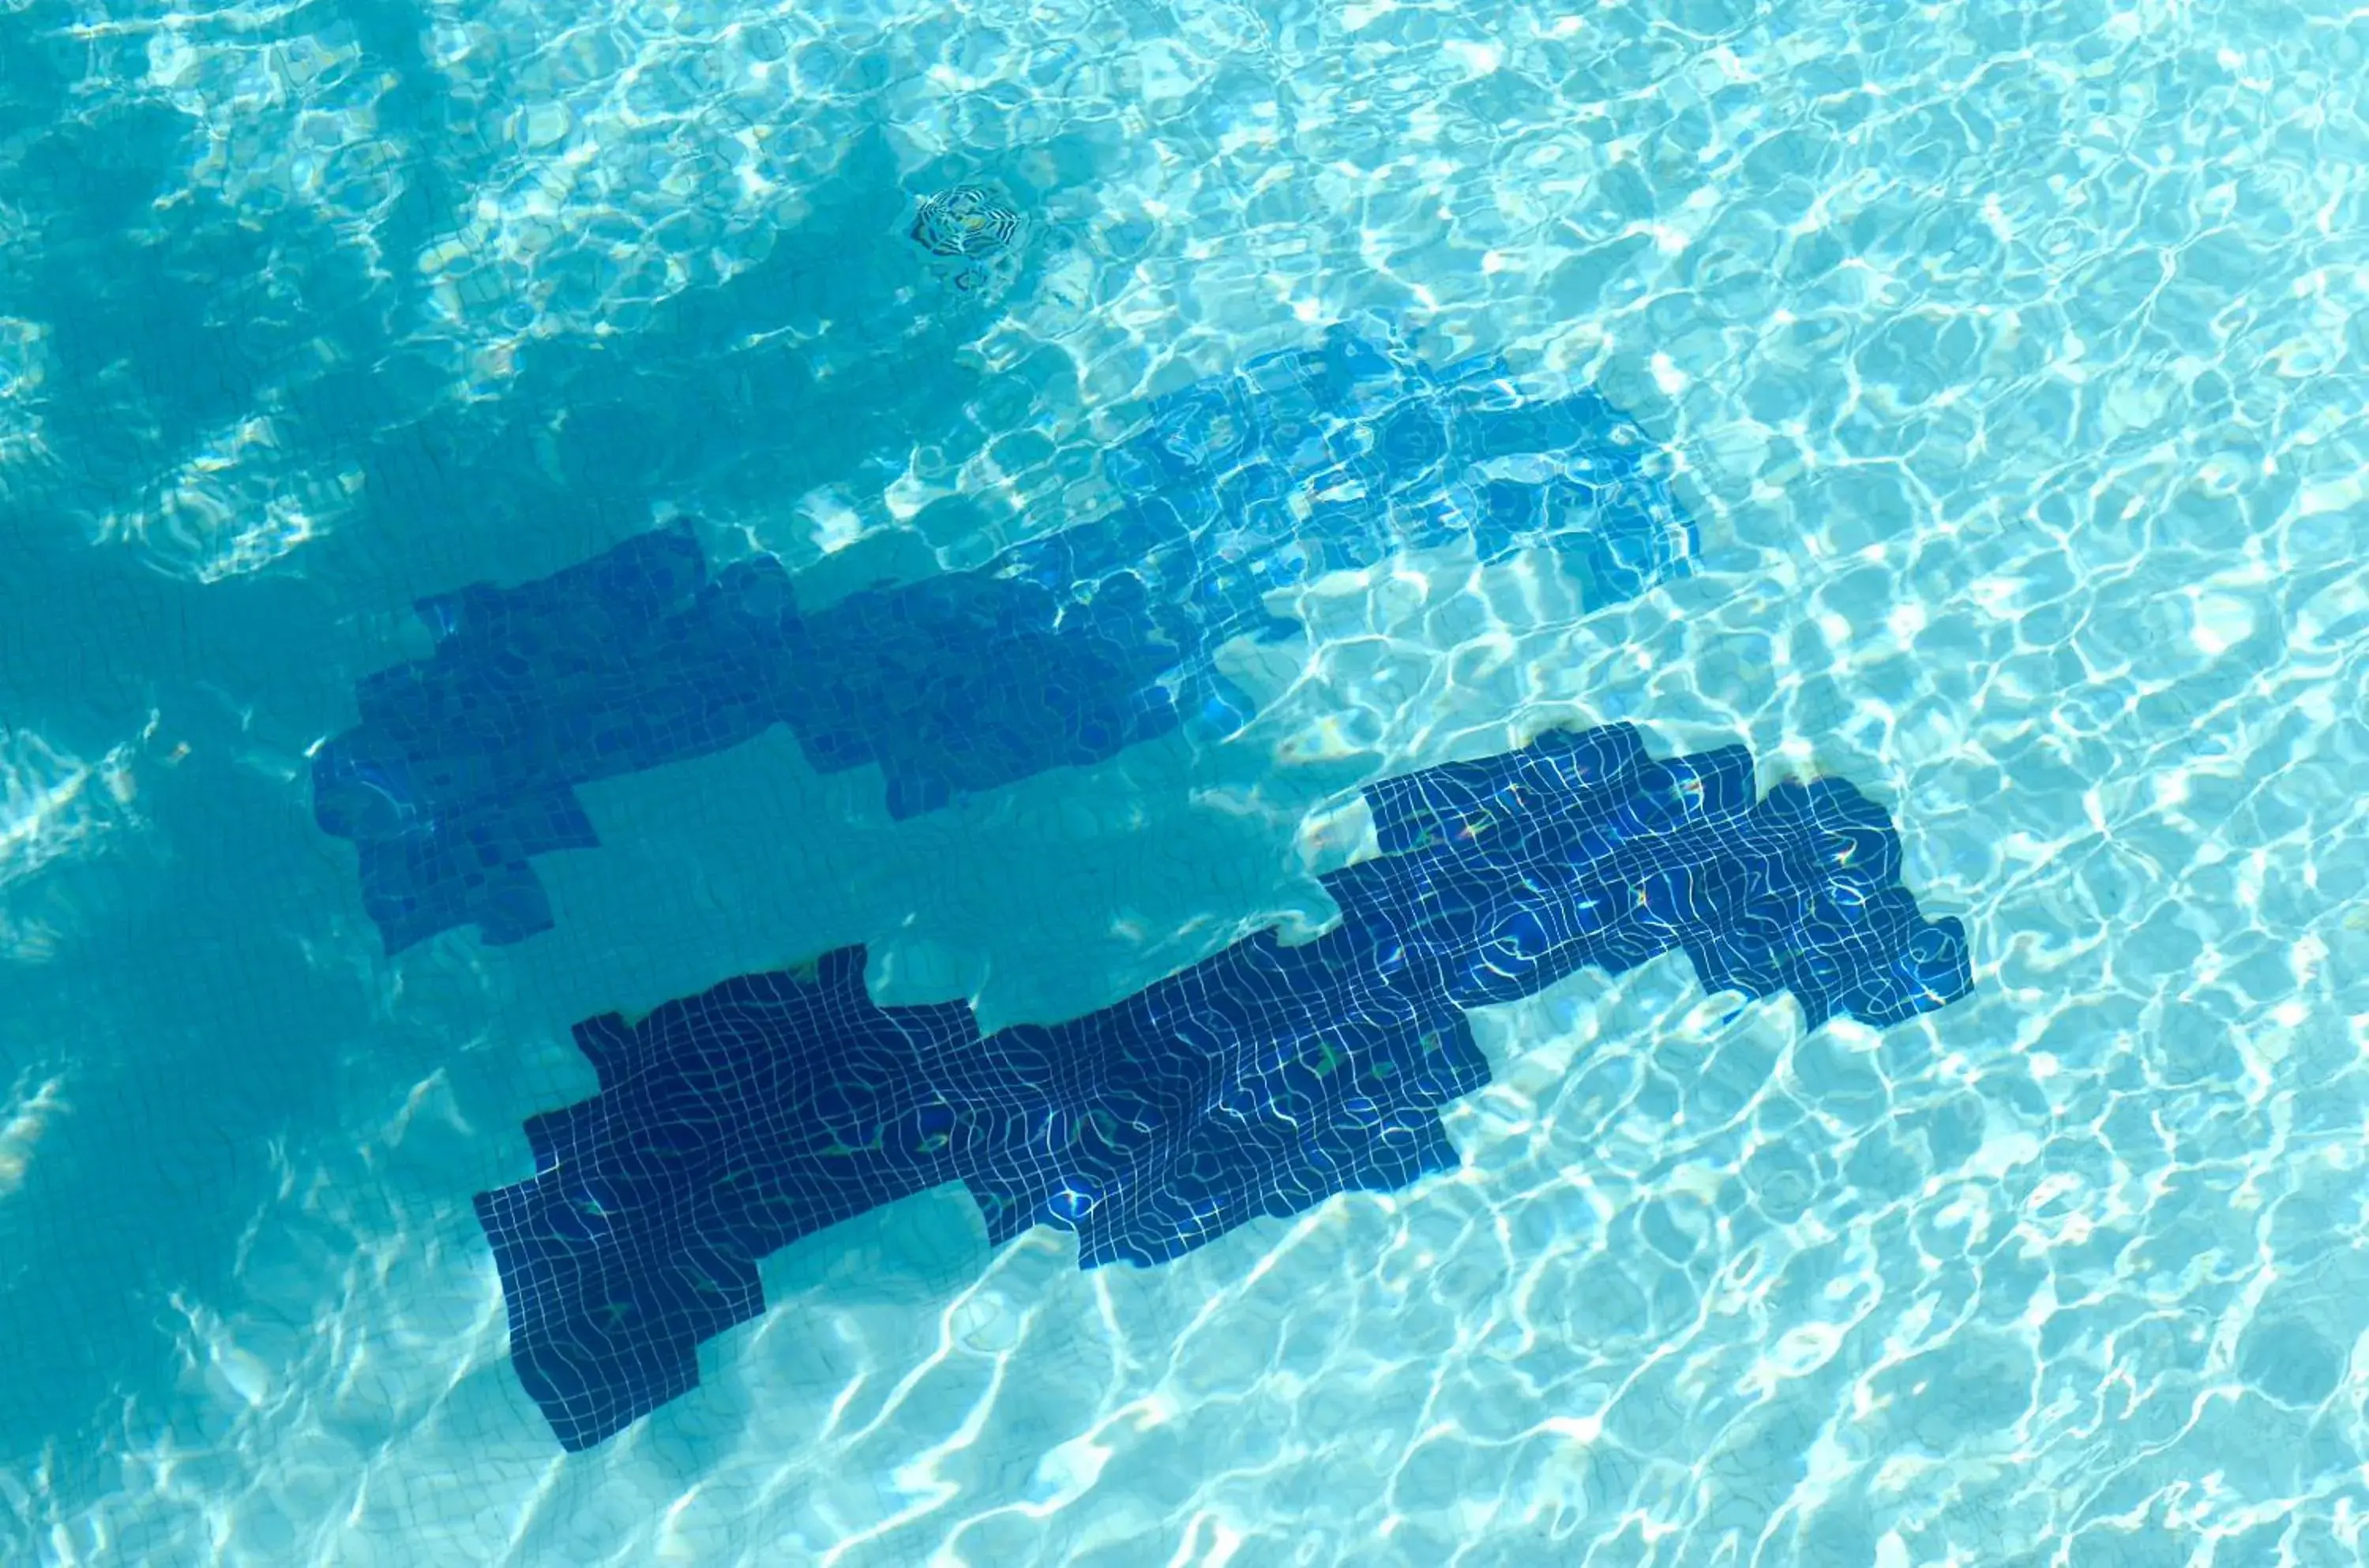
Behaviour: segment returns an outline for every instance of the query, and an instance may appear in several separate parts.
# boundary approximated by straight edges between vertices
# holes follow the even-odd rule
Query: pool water
[[[0,1561],[47,1563],[1608,1564],[2353,1563],[2369,1509],[2363,1181],[2369,617],[2369,20],[2337,4],[1139,6],[224,6],[21,2],[0,23]],[[1623,722],[1665,754],[1745,742],[1766,776],[1846,778],[1891,813],[1917,902],[1972,933],[1974,994],[1882,1030],[1710,993],[1676,956],[1472,1013],[1495,1082],[1444,1111],[1457,1171],[1249,1225],[1159,1268],[1079,1270],[1076,1238],[1039,1227],[996,1249],[958,1189],[880,1207],[764,1262],[765,1315],[701,1348],[702,1387],[588,1452],[564,1455],[510,1368],[502,1288],[470,1201],[535,1169],[522,1122],[595,1089],[567,1029],[862,940],[882,1005],[972,999],[985,1030],[1101,1009],[1265,926],[1307,934],[1333,917],[1318,876],[1357,853],[1357,787],[1568,726]],[[777,555],[808,601],[971,569],[1123,501],[1102,461],[1155,400],[1369,312],[1610,402],[1654,439],[1701,545],[1689,573],[1598,605],[1544,557],[1420,547],[1279,590],[1298,635],[1219,650],[1256,714],[898,817],[874,770],[819,773],[785,729],[580,789],[602,847],[540,857],[551,928],[504,945],[453,929],[389,957],[344,842],[314,819],[315,748],[356,723],[356,684],[431,647],[416,600],[547,577],[684,514],[717,561]]]

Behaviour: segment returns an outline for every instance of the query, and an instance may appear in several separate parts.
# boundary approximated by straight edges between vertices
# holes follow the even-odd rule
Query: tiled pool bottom
[[[333,9],[90,27],[33,5],[4,22],[10,134],[72,124],[9,166],[7,223],[32,235],[0,313],[0,493],[27,521],[0,589],[8,793],[0,1058],[0,1553],[42,1562],[2355,1562],[2364,1507],[2358,1340],[2363,719],[2356,25],[2345,6],[1679,9],[807,13],[762,25],[713,7],[597,22],[505,3],[434,33]],[[1504,750],[1508,715],[1643,723],[1661,750],[1744,740],[1774,765],[1856,780],[1903,822],[1917,896],[1997,936],[1981,993],[1939,1024],[1802,1036],[1781,1002],[1724,1023],[1676,964],[1478,1016],[1495,1083],[1447,1118],[1464,1173],[1404,1197],[1350,1198],[1147,1273],[1089,1276],[1047,1234],[990,1254],[963,1200],[929,1194],[785,1252],[763,1276],[774,1310],[711,1360],[706,1388],[599,1453],[561,1460],[504,1366],[500,1304],[463,1196],[532,1168],[519,1120],[595,1087],[560,1030],[895,928],[876,966],[892,1004],[978,993],[987,1026],[1103,1006],[1272,918],[1316,920],[1291,826],[1371,773]],[[498,956],[430,943],[392,967],[308,813],[304,749],[350,722],[353,681],[406,655],[408,601],[468,580],[528,581],[642,531],[661,501],[801,551],[884,498],[947,505],[968,419],[1052,419],[1053,457],[972,474],[1038,507],[1093,441],[1062,424],[1371,303],[1435,309],[1445,331],[1594,383],[1685,456],[1712,561],[1700,597],[1539,633],[1541,578],[1418,567],[1304,604],[1313,653],[1248,660],[1265,726],[1214,755],[1156,743],[1075,779],[895,825],[870,778],[817,779],[787,736],[586,792],[604,850],[544,862],[555,928]],[[902,214],[975,155],[1047,202],[1047,234],[982,338],[896,301]]]
[[[527,584],[474,583],[416,601],[434,653],[374,672],[356,688],[360,723],[326,740],[311,756],[315,820],[358,850],[364,906],[393,954],[457,926],[506,944],[550,928],[551,909],[532,861],[599,844],[577,785],[738,746],[778,723],[791,729],[808,765],[826,773],[876,768],[891,817],[906,818],[1059,768],[1086,767],[1175,730],[1220,739],[1252,721],[1258,704],[1219,670],[1219,655],[1244,641],[1297,643],[1305,629],[1272,601],[1298,586],[1411,565],[1426,549],[1468,570],[1529,553],[1587,609],[1625,601],[1691,569],[1700,541],[1668,490],[1669,459],[1634,424],[1585,388],[1523,386],[1494,355],[1428,364],[1398,330],[1380,323],[1329,325],[1315,346],[1268,354],[1161,398],[1101,461],[1119,498],[1109,514],[1043,532],[967,570],[876,581],[818,607],[779,556],[760,552],[709,575],[700,527],[687,517]]]
[[[696,1385],[699,1345],[764,1312],[756,1262],[799,1238],[952,1181],[965,1186],[997,1245],[1042,1224],[1077,1234],[1081,1265],[1166,1264],[1261,1218],[1293,1219],[1343,1193],[1395,1192],[1461,1164],[1437,1112],[1491,1082],[1471,1032],[1471,1009],[1539,994],[1584,967],[1619,974],[1677,948],[1707,987],[1743,1001],[1790,993],[1814,1027],[1838,1016],[1882,1027],[1951,1005],[1973,990],[1969,947],[1958,921],[1925,921],[1899,882],[1901,845],[1881,810],[1839,781],[1788,782],[1758,797],[1745,749],[1654,760],[1631,727],[1545,732],[1516,752],[1383,780],[1363,792],[1377,851],[1322,877],[1340,921],[1310,941],[1287,944],[1264,930],[1139,992],[1075,1020],[983,1033],[967,1001],[883,1009],[868,992],[865,949],[847,946],[790,969],[738,977],[633,1023],[613,1013],[578,1022],[572,1035],[601,1079],[600,1095],[530,1121],[534,1175],[475,1199],[502,1276],[518,1374],[567,1449],[592,1448]]]

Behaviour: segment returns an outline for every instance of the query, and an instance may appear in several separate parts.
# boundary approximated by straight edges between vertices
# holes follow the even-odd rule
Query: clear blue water
[[[2363,21],[2340,6],[1026,7],[112,6],[29,3],[0,24],[0,1559],[47,1563],[506,1562],[2312,1564],[2357,1562],[2364,1512],[2363,1126],[2365,640]],[[883,931],[882,1001],[974,995],[990,1024],[1094,1008],[1265,922],[1323,920],[1310,872],[1346,853],[1341,792],[1371,775],[1500,750],[1539,723],[1621,719],[1671,750],[1744,739],[1771,766],[1850,777],[1901,821],[1912,887],[1977,933],[1977,996],[1882,1034],[1707,999],[1682,961],[1573,982],[1481,1021],[1498,1084],[1454,1109],[1458,1175],[1254,1228],[1160,1271],[1078,1273],[1070,1239],[1041,1230],[993,1253],[950,1194],[911,1199],[775,1256],[764,1321],[708,1348],[705,1388],[607,1448],[561,1459],[507,1368],[500,1295],[468,1197],[531,1169],[521,1118],[589,1092],[566,1027]],[[307,751],[351,721],[355,681],[424,647],[418,596],[554,572],[681,509],[803,571],[956,570],[1108,501],[1096,457],[1142,400],[1369,307],[1606,394],[1670,449],[1705,569],[1631,604],[1583,615],[1534,565],[1413,556],[1307,591],[1304,640],[1236,650],[1262,719],[1224,747],[1159,744],[900,823],[865,774],[814,775],[786,736],[586,790],[603,850],[545,859],[555,928],[502,950],[454,933],[388,961],[358,900],[351,852],[312,822]],[[1013,190],[1036,228],[1013,274],[956,291],[904,233],[914,198],[969,179]]]

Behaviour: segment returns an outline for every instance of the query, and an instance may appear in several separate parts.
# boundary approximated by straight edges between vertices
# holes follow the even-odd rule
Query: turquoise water
[[[2363,20],[2340,6],[1085,7],[72,6],[32,1],[0,17],[0,1554],[41,1563],[2134,1564],[2355,1562],[2364,1516],[2363,918],[2369,247]],[[602,1449],[563,1459],[508,1372],[499,1291],[467,1199],[532,1168],[520,1120],[591,1087],[565,1028],[882,930],[883,1001],[975,994],[990,1024],[1095,1007],[1262,923],[1324,919],[1310,874],[1346,853],[1341,792],[1375,774],[1498,750],[1546,721],[1628,719],[1666,750],[1745,738],[1770,765],[1844,774],[1894,811],[1917,898],[1975,933],[1977,995],[1883,1034],[1706,999],[1682,961],[1573,982],[1481,1020],[1499,1083],[1451,1110],[1459,1175],[1247,1229],[1163,1270],[1082,1275],[1054,1232],[991,1253],[951,1194],[887,1209],[774,1257],[764,1321],[707,1348],[704,1390]],[[351,719],[355,679],[421,649],[414,597],[556,570],[681,508],[797,566],[878,557],[954,568],[1099,503],[1095,453],[1137,400],[1371,306],[1603,391],[1669,445],[1710,554],[1695,578],[1585,617],[1533,567],[1419,559],[1308,591],[1306,642],[1240,651],[1265,715],[1223,748],[1159,745],[900,824],[864,774],[816,778],[786,737],[584,792],[608,848],[544,860],[557,928],[499,951],[450,936],[388,962],[355,897],[351,854],[312,825],[305,753]],[[899,228],[914,195],[971,178],[1023,195],[1033,226],[1015,274],[974,297],[923,268]]]

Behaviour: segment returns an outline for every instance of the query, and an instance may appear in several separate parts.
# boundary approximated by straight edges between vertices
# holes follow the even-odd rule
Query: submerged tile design
[[[1263,932],[1115,1005],[1069,1023],[980,1034],[966,1003],[882,1008],[866,994],[863,948],[828,953],[808,970],[745,975],[629,1024],[614,1013],[579,1023],[575,1036],[601,1081],[595,1097],[528,1122],[536,1173],[476,1200],[505,1286],[516,1371],[567,1449],[589,1448],[695,1385],[698,1343],[763,1310],[756,1260],[790,1242],[875,1207],[947,1182],[966,1185],[997,1244],[1038,1223],[1076,1231],[1082,1266],[1168,1261],[1261,1215],[1291,1216],[1343,1191],[1395,1189],[1458,1163],[1436,1109],[1489,1080],[1464,1010],[1531,993],[1586,965],[1618,972],[1678,947],[1708,985],[1762,997],[1791,990],[1814,1026],[1839,1013],[1883,1025],[1945,1005],[1972,989],[1967,943],[1957,920],[1927,921],[1899,882],[1900,841],[1884,813],[1842,781],[1783,784],[1756,801],[1752,756],[1741,746],[1657,761],[1629,726],[1549,733],[1515,753],[1402,775],[1366,789],[1382,853],[1324,877],[1343,918],[1317,939],[1291,947]]]
[[[1029,225],[1009,195],[997,187],[961,185],[926,196],[917,205],[907,235],[929,256],[931,269],[944,283],[964,293],[993,293],[1014,277]]]
[[[1698,543],[1636,425],[1592,393],[1526,396],[1494,357],[1434,367],[1384,329],[1338,326],[1317,347],[1272,354],[1156,402],[1144,428],[1106,455],[1107,473],[1127,499],[1108,516],[1008,549],[977,570],[862,592],[805,615],[779,561],[755,556],[712,574],[688,525],[658,530],[545,578],[508,589],[479,583],[418,606],[439,640],[431,657],[376,673],[359,686],[360,723],[317,749],[313,773],[318,825],[357,844],[364,905],[392,953],[447,929],[474,924],[487,943],[517,942],[553,922],[534,857],[598,844],[575,786],[741,744],[775,722],[789,725],[818,770],[878,766],[892,813],[904,818],[1055,768],[1092,764],[1189,722],[1230,729],[1250,704],[1215,670],[1215,652],[1232,638],[1295,635],[1263,602],[1269,591],[1335,568],[1371,567],[1400,551],[1469,540],[1484,562],[1544,545],[1577,578],[1590,606],[1628,599],[1688,568]]]

